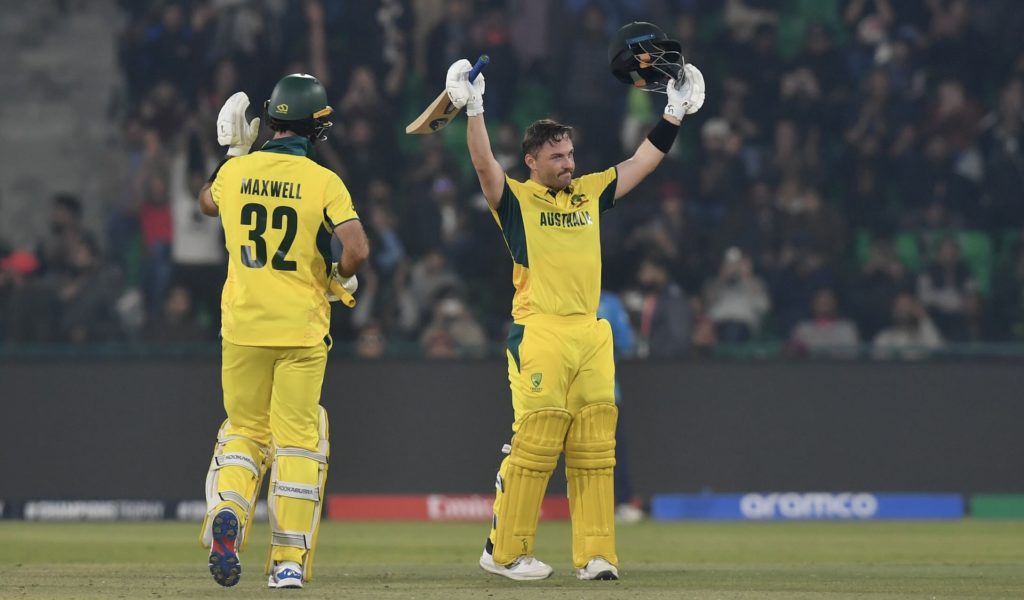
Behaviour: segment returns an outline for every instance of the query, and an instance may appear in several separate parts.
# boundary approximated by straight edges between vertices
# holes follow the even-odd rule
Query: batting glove
[[[677,88],[675,79],[670,79],[667,86],[666,90],[668,101],[663,114],[681,119],[686,115],[693,114],[700,110],[705,100],[705,83],[701,72],[692,63],[684,66],[685,79],[682,85]]]
[[[220,110],[217,120],[217,135],[218,143],[223,146],[228,146],[227,156],[232,157],[247,155],[258,135],[260,123],[260,118],[255,118],[247,123],[245,114],[250,102],[245,92],[237,92],[228,99]]]
[[[474,81],[470,82],[468,76],[473,66],[467,59],[460,59],[451,65],[447,74],[446,87],[450,100],[455,107],[460,109],[465,107],[467,116],[475,116],[483,113],[483,96],[485,88],[485,79],[482,73],[478,74]]]
[[[348,297],[353,297],[358,287],[358,281],[355,274],[349,277],[342,277],[338,269],[338,263],[332,263],[332,267],[327,296],[328,301],[333,302],[340,300],[347,294]]]

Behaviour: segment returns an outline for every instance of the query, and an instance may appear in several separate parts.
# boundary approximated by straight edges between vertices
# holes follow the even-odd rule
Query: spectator
[[[611,134],[610,125],[620,121],[623,108],[624,96],[612,77],[608,77],[607,53],[608,45],[608,15],[600,3],[592,2],[585,7],[582,15],[575,21],[581,29],[568,39],[567,64],[572,65],[564,75],[566,81],[562,103],[576,130],[575,142],[586,146],[587,152],[580,155],[576,170],[581,173],[604,168],[621,160],[620,151],[615,135]]]
[[[723,44],[727,50],[729,72],[734,74],[736,78],[749,86],[751,98],[756,99],[752,104],[750,115],[761,131],[771,131],[778,111],[779,84],[784,72],[784,65],[778,50],[777,25],[778,15],[773,11],[764,11],[764,15],[754,27],[751,39],[744,39],[751,30],[749,26],[731,27],[732,38]]]
[[[1008,82],[1000,94],[998,108],[984,119],[980,142],[985,162],[985,181],[984,188],[986,204],[990,206],[991,213],[985,223],[988,227],[1024,226],[1024,204],[1019,201],[1020,192],[1024,189],[1024,80],[1016,79]]]
[[[390,277],[406,258],[405,248],[396,230],[397,219],[390,207],[391,188],[385,181],[376,179],[371,182],[367,196],[369,203],[369,225],[368,232],[370,240],[375,250],[373,260],[374,266],[382,277]]]
[[[848,147],[846,151],[848,158],[844,171],[853,186],[848,198],[848,206],[857,208],[851,214],[860,224],[877,229],[897,222],[892,204],[884,201],[888,192],[886,183],[897,169],[890,164],[893,159],[905,159],[909,139],[915,134],[909,119],[909,110],[893,99],[888,78],[883,70],[877,69],[867,77],[857,115],[851,118],[852,123],[843,135]]]
[[[906,225],[912,227],[916,226],[943,227],[961,225],[966,219],[974,216],[978,189],[972,181],[956,170],[953,151],[945,138],[935,135],[925,139],[923,152],[917,152],[907,160],[908,168],[903,172],[901,188],[906,196],[908,211]]]
[[[871,240],[867,258],[863,264],[860,273],[855,276],[851,287],[853,291],[852,302],[853,310],[865,338],[873,338],[890,320],[892,303],[896,296],[910,284],[907,269],[897,256],[893,240],[889,237],[878,235]]]
[[[635,255],[631,258],[635,265],[636,257],[650,256],[665,262],[671,277],[680,281],[685,285],[699,286],[705,269],[704,260],[707,251],[703,248],[705,236],[699,229],[692,224],[686,210],[686,204],[682,187],[675,182],[669,181],[662,186],[658,205],[658,212],[644,224],[635,227],[624,243],[624,249]]]
[[[491,57],[491,63],[488,67],[492,89],[496,92],[488,98],[488,111],[497,123],[508,116],[512,104],[515,100],[518,87],[519,71],[518,56],[510,41],[509,16],[506,10],[499,5],[493,5],[475,19],[470,27],[470,49],[467,54],[474,62],[477,55],[486,54]]]
[[[185,286],[177,284],[170,287],[163,304],[163,310],[161,314],[150,319],[147,335],[148,340],[165,343],[179,343],[198,342],[207,338],[207,333],[199,323],[194,312],[191,294]]]
[[[737,248],[733,247],[725,252],[718,275],[708,283],[704,291],[704,300],[707,307],[707,312],[715,325],[717,341],[725,343],[747,342],[754,338],[760,330],[762,320],[772,305],[764,283],[754,272],[752,261]]]
[[[459,190],[453,177],[446,172],[439,172],[426,182],[425,189],[418,187],[411,191],[404,220],[405,224],[402,239],[407,241],[415,256],[419,256],[439,244],[446,248],[450,246],[457,237],[460,221],[460,208],[458,204]]]
[[[838,114],[842,106],[846,104],[849,94],[850,79],[846,71],[842,56],[833,45],[833,37],[823,22],[813,22],[808,25],[804,48],[792,62],[797,71],[805,70],[813,76],[813,80],[820,88],[816,110],[816,123],[824,129],[836,127]]]
[[[769,273],[774,299],[778,307],[777,316],[783,332],[790,331],[799,321],[810,317],[812,297],[817,289],[824,287],[837,288],[840,259],[845,249],[845,224],[839,214],[831,207],[823,203],[819,192],[813,187],[799,185],[794,179],[779,186],[777,202],[782,216],[780,227],[780,248],[777,262]]]
[[[897,20],[892,0],[852,0],[847,3],[843,12],[843,22],[853,39],[847,50],[847,62],[851,75],[860,80],[873,65],[877,49],[888,38],[888,31]]]
[[[775,251],[779,241],[780,213],[774,205],[774,190],[768,181],[762,179],[752,182],[747,195],[747,203],[734,206],[727,215],[724,224],[716,234],[712,252],[714,256],[720,256],[731,246],[735,246],[752,259],[756,271],[774,267],[777,260]]]
[[[387,352],[387,342],[381,325],[375,321],[370,323],[360,331],[356,341],[356,355],[361,358],[368,359],[374,359],[381,358]]]
[[[172,276],[172,253],[173,227],[166,178],[162,172],[152,171],[145,179],[141,206],[139,212],[140,229],[142,233],[144,253],[143,268],[143,287],[145,294],[147,314],[154,315],[159,314]]]
[[[450,0],[445,3],[445,14],[430,33],[427,42],[427,81],[443,81],[448,67],[454,61],[469,56],[470,34],[470,25],[473,14],[472,3],[468,0]]]
[[[829,288],[822,288],[816,292],[812,305],[813,319],[799,322],[793,330],[790,342],[790,351],[796,354],[810,354],[816,356],[827,356],[835,358],[848,358],[856,356],[859,339],[857,327],[853,321],[838,316],[838,303],[835,291]]]
[[[60,335],[61,340],[77,344],[113,341],[119,337],[119,329],[114,307],[120,285],[116,275],[102,265],[96,243],[91,236],[81,235],[70,245],[68,271],[55,279],[55,292],[58,304]]]
[[[410,292],[414,301],[421,311],[421,318],[428,318],[434,299],[445,289],[461,289],[462,283],[456,274],[447,266],[445,256],[438,246],[429,251],[413,265],[410,278]]]
[[[902,292],[893,300],[891,325],[876,335],[873,344],[873,355],[877,358],[921,359],[927,357],[930,353],[943,347],[943,338],[923,307],[909,292]]]
[[[196,310],[196,316],[200,323],[205,323],[210,337],[219,334],[221,283],[224,279],[225,250],[220,220],[206,218],[200,212],[196,198],[207,177],[204,172],[214,167],[204,160],[195,134],[188,136],[187,150],[175,153],[170,164],[169,190],[171,217],[171,251],[173,278],[187,290],[191,302]]]
[[[977,291],[977,283],[967,266],[961,258],[959,245],[955,239],[947,237],[940,242],[936,258],[918,278],[917,285],[918,298],[938,327],[944,338],[953,341],[966,341],[971,337],[969,333],[969,323],[970,311],[975,310]]]
[[[774,131],[774,143],[771,153],[770,165],[773,177],[779,181],[791,182],[798,188],[804,183],[818,184],[822,178],[820,159],[821,161],[820,134],[818,130],[809,128],[802,130],[801,125],[794,119],[785,119],[777,122]]]
[[[486,338],[483,330],[469,311],[460,295],[453,288],[441,293],[434,307],[433,317],[421,337],[421,345],[431,358],[470,357],[478,357],[483,355],[486,350]]]
[[[646,258],[641,262],[637,274],[637,282],[643,295],[638,331],[637,354],[642,358],[677,358],[685,356],[689,348],[692,326],[687,297],[681,288],[671,279],[665,263],[655,258]]]
[[[819,190],[812,186],[806,186],[790,194],[780,193],[779,203],[781,210],[780,235],[782,243],[801,248],[820,256],[822,261],[828,265],[836,265],[842,257],[846,248],[846,225],[838,211],[823,201]]]
[[[41,273],[59,273],[64,271],[67,267],[70,246],[82,233],[82,221],[83,213],[80,199],[70,194],[60,193],[54,196],[49,222],[50,229],[47,236],[39,246],[36,256],[41,263],[40,267]]]
[[[742,197],[742,191],[746,188],[744,168],[738,157],[742,142],[741,138],[731,131],[729,123],[723,118],[717,117],[708,120],[701,129],[701,138],[703,149],[702,159],[695,167],[695,179],[687,184],[687,189],[694,191],[689,213],[694,217],[694,226],[711,228],[716,227],[721,223],[726,212],[738,198]]]

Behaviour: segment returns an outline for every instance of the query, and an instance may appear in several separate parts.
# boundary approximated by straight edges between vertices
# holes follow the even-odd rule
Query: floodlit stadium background
[[[514,177],[525,178],[519,147],[522,129],[534,119],[551,116],[577,127],[577,174],[604,168],[628,156],[661,113],[664,97],[622,87],[607,71],[609,34],[629,20],[651,20],[682,42],[685,59],[701,67],[709,86],[702,112],[685,120],[674,150],[657,171],[603,220],[604,288],[622,298],[635,342],[622,350],[622,454],[635,499],[654,519],[827,519],[1024,517],[1024,401],[1024,195],[1024,13],[1011,1],[946,2],[687,0],[321,1],[78,2],[69,0],[3,4],[0,193],[0,410],[0,515],[28,519],[195,519],[212,438],[219,420],[218,298],[225,258],[218,221],[200,217],[194,196],[223,153],[214,136],[215,115],[227,95],[247,91],[253,117],[280,75],[311,71],[327,84],[337,119],[319,159],[346,180],[370,236],[374,255],[361,273],[358,309],[334,308],[332,354],[322,401],[331,413],[337,458],[331,467],[329,518],[488,519],[490,487],[511,416],[503,360],[512,290],[507,249],[480,195],[465,146],[464,119],[433,136],[407,137],[403,128],[437,95],[451,60],[488,53],[486,115],[497,157]],[[563,484],[555,482],[548,517],[564,516]],[[437,461],[411,467],[416,454]]]

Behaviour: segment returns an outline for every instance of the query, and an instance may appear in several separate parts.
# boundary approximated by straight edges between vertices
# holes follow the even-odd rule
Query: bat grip
[[[489,56],[485,54],[481,55],[473,66],[468,76],[470,82],[474,81],[484,66],[490,62]]]

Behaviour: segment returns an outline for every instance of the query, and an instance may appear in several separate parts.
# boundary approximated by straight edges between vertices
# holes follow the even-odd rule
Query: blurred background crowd
[[[661,113],[665,97],[623,87],[607,71],[607,43],[615,29],[632,20],[652,21],[681,42],[686,59],[700,67],[709,86],[703,111],[685,120],[676,146],[658,171],[603,218],[605,316],[628,324],[636,336],[624,353],[653,358],[708,356],[752,342],[789,355],[914,357],[959,343],[1024,341],[1024,13],[1014,0],[307,0],[120,0],[103,17],[116,34],[117,77],[106,88],[106,114],[82,116],[110,133],[103,148],[74,148],[92,154],[96,172],[117,177],[110,188],[47,189],[47,199],[31,198],[33,212],[49,214],[47,226],[29,234],[0,236],[0,345],[215,342],[226,257],[219,222],[200,215],[195,195],[224,153],[215,140],[215,115],[234,91],[247,91],[256,117],[279,76],[308,71],[325,82],[336,113],[330,139],[318,147],[318,160],[344,178],[371,239],[372,257],[361,273],[357,309],[334,308],[332,334],[346,349],[367,358],[406,352],[441,358],[492,355],[500,351],[510,319],[511,260],[479,191],[465,147],[464,119],[435,136],[405,136],[404,128],[441,89],[450,62],[488,53],[486,118],[497,158],[514,178],[526,179],[519,143],[526,124],[548,116],[576,126],[577,175],[605,168],[629,156]],[[95,10],[96,3],[62,0],[35,9],[67,22]]]

